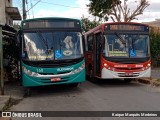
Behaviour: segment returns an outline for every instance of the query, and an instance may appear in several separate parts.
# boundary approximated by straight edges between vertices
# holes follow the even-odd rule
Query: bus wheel
[[[73,88],[78,87],[79,83],[72,83],[69,85]]]
[[[90,70],[89,79],[90,81],[95,82],[95,79],[93,75],[93,70]]]
[[[24,97],[28,97],[31,96],[31,88],[25,88],[25,90]]]
[[[131,79],[127,78],[129,79],[124,79],[124,80],[125,83],[129,83],[133,80],[130,78]]]

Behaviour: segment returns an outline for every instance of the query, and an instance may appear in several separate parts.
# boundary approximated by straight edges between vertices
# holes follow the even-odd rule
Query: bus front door
[[[100,77],[100,63],[101,59],[100,61],[101,47],[101,33],[97,33],[96,35],[95,33],[95,51],[93,52],[95,52],[94,56],[95,54],[94,59],[95,57],[94,62],[94,75]]]

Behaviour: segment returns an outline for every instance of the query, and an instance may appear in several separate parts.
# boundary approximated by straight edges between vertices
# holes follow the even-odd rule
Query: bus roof
[[[136,25],[134,24],[139,25],[148,26],[149,28],[149,25],[135,22],[107,22],[109,23],[105,23],[101,24],[94,28],[88,31],[83,35],[86,35],[92,33],[100,29],[102,29],[104,32],[105,26],[111,24],[109,25],[120,24],[131,24]]]
[[[33,21],[42,20],[54,20],[52,19],[57,20],[68,20],[81,21],[78,19],[73,18],[69,18],[57,17],[46,17],[42,18],[36,18],[23,20],[22,23],[25,22]]]

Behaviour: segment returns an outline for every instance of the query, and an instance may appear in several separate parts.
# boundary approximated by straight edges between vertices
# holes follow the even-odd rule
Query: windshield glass
[[[24,50],[22,56],[24,59],[28,59],[33,61],[42,60],[58,60],[69,59],[73,59],[78,58],[82,56],[81,35],[81,33],[79,32],[45,32],[35,31],[37,32],[32,32],[24,33],[24,45],[23,43]]]
[[[106,57],[124,57],[128,58],[126,57],[133,58],[140,58],[149,56],[149,45],[148,47],[149,43],[149,37],[148,35],[134,34],[120,34],[116,32],[114,33],[116,34],[111,34],[105,35],[105,44],[103,52]]]

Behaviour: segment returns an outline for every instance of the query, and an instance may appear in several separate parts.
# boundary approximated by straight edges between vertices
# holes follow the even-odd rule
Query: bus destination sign
[[[80,28],[81,27],[79,22],[75,21],[53,21],[49,20],[51,21],[47,20],[38,20],[40,21],[36,20],[38,21],[32,21],[24,22],[23,25],[23,29],[27,29],[40,28]]]
[[[125,31],[145,31],[149,28],[146,26],[140,25],[136,25],[132,24],[134,25],[120,24],[116,24],[118,25],[115,24],[106,26],[107,28],[107,30],[111,30],[116,31],[116,30]]]

